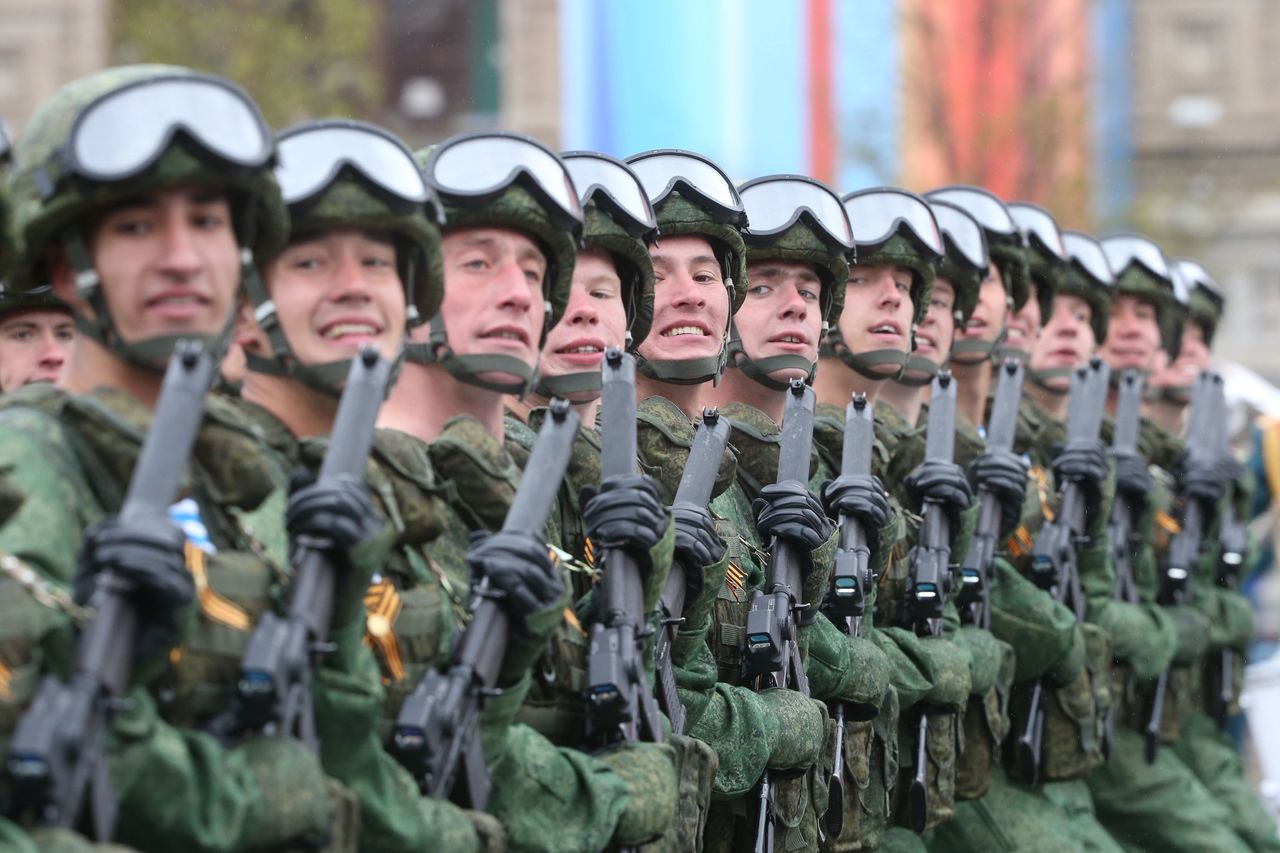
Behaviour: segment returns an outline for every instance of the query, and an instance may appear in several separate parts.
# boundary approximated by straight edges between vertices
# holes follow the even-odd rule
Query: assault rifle
[[[1108,540],[1116,578],[1114,596],[1116,600],[1133,605],[1139,604],[1139,594],[1132,566],[1133,554],[1139,543],[1133,533],[1134,508],[1124,494],[1117,491],[1108,523]],[[1116,459],[1138,456],[1138,433],[1145,382],[1142,373],[1135,369],[1126,369],[1120,373],[1117,384],[1117,400],[1114,432],[1111,454]],[[1115,720],[1120,701],[1116,697],[1108,711],[1103,734],[1103,752],[1109,757],[1115,729]]]
[[[1203,547],[1205,530],[1211,525],[1216,507],[1210,502],[1180,493],[1182,507],[1179,532],[1172,539],[1159,578],[1158,603],[1168,606],[1190,603],[1192,596],[1191,579]],[[1185,472],[1214,471],[1221,460],[1222,432],[1222,377],[1206,369],[1198,375],[1193,386],[1186,440]],[[1153,763],[1158,752],[1170,671],[1166,670],[1158,677],[1145,734],[1145,755],[1148,763]]]
[[[97,841],[107,842],[112,837],[119,806],[109,777],[105,751],[108,722],[127,691],[139,632],[139,614],[132,599],[134,585],[112,571],[100,572],[90,604],[94,614],[78,639],[73,673],[67,682],[46,675],[28,711],[20,718],[10,745],[7,766],[16,815],[47,827],[74,828],[84,825]],[[179,341],[169,361],[151,422],[118,514],[119,521],[140,524],[168,525],[168,508],[174,502],[203,417],[205,398],[217,363],[196,341]]]
[[[811,605],[804,600],[802,582],[803,557],[793,545],[775,536],[770,544],[770,554],[763,587],[755,591],[747,617],[743,661],[745,673],[755,681],[757,690],[772,687],[790,688],[808,696],[810,692],[798,645],[798,629]],[[781,432],[777,483],[794,482],[807,484],[809,477],[815,402],[814,392],[801,379],[792,380],[788,389]],[[773,850],[775,835],[774,788],[767,768],[760,779],[755,851]]]
[[[906,617],[913,630],[921,636],[941,636],[945,597],[951,586],[950,521],[942,503],[925,498],[917,543],[911,554],[911,569],[906,588]],[[937,373],[932,382],[926,437],[926,461],[953,463],[956,413],[956,385],[950,372],[944,369]],[[917,834],[925,831],[928,818],[927,744],[929,712],[922,708],[917,726],[916,742],[914,746],[914,775],[908,791],[908,808],[912,828]]]
[[[607,744],[620,735],[624,740],[664,741],[664,735],[659,710],[645,673],[645,642],[652,632],[644,607],[642,572],[633,557],[622,548],[599,542],[601,574],[595,597],[601,620],[592,626],[586,676],[588,708],[588,736]],[[607,348],[604,359],[601,414],[603,438],[602,481],[636,475],[637,467],[635,358],[616,347]]]
[[[662,624],[655,643],[655,667],[659,701],[675,733],[680,734],[684,731],[686,712],[677,692],[672,656],[672,651],[678,630],[684,621],[687,572],[700,571],[703,567],[683,565],[674,560],[660,599]],[[705,509],[709,503],[731,430],[728,419],[720,416],[718,408],[708,407],[704,411],[674,498],[673,506],[694,506]]]
[[[1059,508],[1055,518],[1043,526],[1033,546],[1031,573],[1032,580],[1052,594],[1055,600],[1070,607],[1079,621],[1084,621],[1086,605],[1078,569],[1078,547],[1086,541],[1086,516],[1085,483],[1078,479],[1070,479],[1059,485]],[[1095,356],[1088,365],[1077,368],[1072,375],[1067,426],[1067,445],[1098,443],[1109,383],[1110,367]],[[1042,678],[1036,682],[1031,695],[1025,727],[1016,744],[1016,757],[1024,779],[1032,786],[1038,782],[1042,755],[1045,712],[1043,705],[1044,682]]]
[[[472,591],[469,619],[446,669],[429,668],[401,708],[391,737],[390,751],[410,772],[426,796],[451,799],[465,807],[482,810],[486,807],[491,785],[481,746],[479,717],[485,698],[498,694],[497,682],[509,639],[509,617],[499,602],[501,593],[490,586],[488,577],[481,577]],[[503,524],[503,531],[541,534],[551,510],[571,456],[579,424],[578,416],[564,400],[553,398]],[[465,776],[459,780],[458,769],[465,762]]]
[[[962,621],[990,631],[990,578],[995,559],[1002,520],[1002,510],[997,496],[980,482],[977,486],[977,497],[980,508],[976,528],[963,564],[958,601]],[[1000,367],[986,438],[987,447],[994,451],[1012,452],[1025,369],[1021,362],[1008,358]]]
[[[870,555],[867,532],[858,520],[842,512],[839,519],[840,532],[831,585],[822,610],[840,630],[851,636],[860,637],[868,592],[874,584],[874,577],[869,565]],[[841,475],[866,476],[871,474],[874,433],[873,409],[865,394],[857,393],[847,407],[841,469]],[[846,716],[857,721],[871,720],[879,713],[875,706],[836,700],[830,704],[836,727],[835,762],[829,786],[829,804],[825,819],[827,835],[832,838],[839,837],[843,827],[844,728]]]
[[[241,661],[234,714],[235,730],[296,737],[315,753],[319,750],[312,703],[311,680],[317,658],[333,649],[328,637],[340,570],[333,541],[323,537],[305,536],[290,543],[294,575],[288,590],[283,615],[269,608],[263,615],[250,638]],[[318,478],[320,484],[342,477],[363,481],[378,413],[385,396],[391,365],[373,347],[366,347],[352,361]]]

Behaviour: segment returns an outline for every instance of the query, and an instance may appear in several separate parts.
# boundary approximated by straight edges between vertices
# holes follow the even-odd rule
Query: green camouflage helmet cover
[[[1031,282],[1035,285],[1035,290],[1041,313],[1041,326],[1046,325],[1052,313],[1054,293],[1062,286],[1065,269],[1064,263],[1047,249],[1034,236],[1029,239],[1025,254]]]
[[[1032,276],[1028,250],[1021,239],[986,231],[989,250],[993,262],[1000,271],[1011,299],[1013,310],[1018,311],[1025,305],[1030,296]]]
[[[646,245],[641,239],[632,236],[614,221],[613,217],[594,203],[588,203],[584,208],[584,243],[586,248],[603,250],[610,253],[619,269],[624,288],[624,302],[627,312],[628,326],[631,336],[630,349],[634,350],[647,336],[653,320],[655,276],[653,264]]]
[[[977,305],[982,282],[989,273],[976,269],[964,259],[944,232],[944,239],[947,250],[945,254],[936,266],[936,278],[945,279],[951,283],[955,292],[955,301],[954,310],[959,324],[967,323]]]
[[[1106,339],[1113,297],[1114,283],[1100,281],[1092,275],[1077,261],[1072,259],[1063,270],[1057,292],[1072,295],[1082,299],[1089,304],[1091,311],[1091,324],[1097,345],[1101,346]],[[1073,232],[1063,232],[1065,236]]]
[[[32,119],[15,145],[15,169],[8,178],[15,222],[14,229],[20,253],[13,270],[12,286],[18,289],[33,289],[47,282],[42,265],[46,249],[57,242],[60,232],[72,225],[86,223],[90,217],[120,201],[149,191],[190,184],[226,188],[240,241],[244,244],[247,236],[255,256],[271,256],[282,244],[287,218],[271,168],[235,168],[200,155],[196,147],[176,141],[152,166],[136,176],[116,182],[97,182],[74,178],[61,181],[47,199],[40,188],[50,181],[49,165],[69,141],[70,132],[81,111],[99,97],[123,86],[154,78],[194,74],[190,69],[165,65],[133,65],[106,69],[70,83],[53,96]]]

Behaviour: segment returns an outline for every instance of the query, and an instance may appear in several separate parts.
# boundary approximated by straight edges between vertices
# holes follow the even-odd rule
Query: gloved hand
[[[802,484],[795,482],[785,482],[765,486],[753,504],[758,532],[765,541],[775,536],[789,541],[806,554],[824,544],[830,538],[834,528],[817,497]]]
[[[598,488],[589,486],[582,489],[580,497],[584,527],[597,552],[603,547],[612,546],[620,547],[628,551],[644,571],[650,570],[650,551],[666,531],[667,515],[655,480],[642,474],[606,478]]]
[[[1155,484],[1152,476],[1144,460],[1137,453],[1121,453],[1114,456],[1116,475],[1116,485],[1117,493],[1127,498],[1135,514],[1141,513],[1145,508]]]
[[[1086,517],[1092,519],[1096,518],[1100,510],[1102,498],[1102,488],[1110,472],[1105,449],[1100,441],[1079,441],[1068,443],[1057,451],[1053,459],[1052,466],[1059,490],[1069,480],[1077,480],[1083,488]]]
[[[1188,498],[1198,499],[1211,503],[1218,503],[1225,494],[1226,482],[1222,465],[1218,464],[1202,465],[1190,464],[1185,457],[1178,473],[1179,486],[1182,494]]]
[[[936,460],[925,460],[903,481],[909,509],[916,513],[921,513],[926,499],[940,503],[947,515],[953,536],[962,528],[962,513],[972,505],[973,493],[963,469],[958,464]]]
[[[87,530],[79,557],[73,593],[76,603],[87,605],[97,587],[101,573],[108,571],[121,582],[121,588],[139,610],[139,632],[134,658],[139,661],[166,654],[177,641],[177,618],[180,611],[194,599],[195,581],[186,566],[184,547],[186,540],[181,530],[167,519],[125,522],[112,516]]]
[[[310,475],[296,474],[293,479],[286,509],[285,524],[292,543],[303,536],[329,540],[337,548],[347,551],[376,535],[382,528],[383,524],[373,505],[367,488],[363,482],[348,476],[336,477],[324,482],[312,481]]]
[[[703,568],[719,562],[724,556],[726,545],[717,532],[710,512],[705,508],[690,504],[678,505],[670,508],[674,517],[675,531],[674,556],[685,568],[686,603],[694,601],[703,593],[704,575]]]
[[[866,534],[869,550],[874,555],[879,549],[880,530],[893,519],[893,510],[880,479],[872,475],[842,475],[823,484],[822,494],[827,513],[831,518],[838,518],[840,513],[847,514],[860,523]]]
[[[1006,539],[1018,526],[1026,493],[1028,464],[1023,458],[1009,451],[988,449],[974,459],[968,472],[976,488],[986,488],[998,499],[1001,509],[1001,526],[998,534],[1000,541]]]
[[[467,562],[476,577],[488,577],[491,588],[504,594],[498,599],[511,619],[522,628],[525,614],[544,610],[556,604],[564,593],[564,583],[560,573],[552,565],[546,543],[534,534],[517,531],[502,531],[492,534],[472,546],[466,557]]]

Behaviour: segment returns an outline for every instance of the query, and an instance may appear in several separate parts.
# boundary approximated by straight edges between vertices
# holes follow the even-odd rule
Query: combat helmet
[[[443,297],[443,268],[440,249],[439,206],[409,149],[396,137],[375,125],[349,120],[307,121],[280,133],[277,138],[279,162],[275,174],[289,214],[289,242],[335,228],[352,227],[388,232],[395,240],[398,272],[405,289],[410,327],[437,313]],[[246,284],[256,319],[266,333],[271,349],[270,358],[246,352],[246,365],[255,372],[291,376],[324,394],[339,395],[350,368],[350,358],[319,365],[301,363],[292,351],[267,288],[256,277]],[[261,258],[263,270],[273,258]]]
[[[962,208],[945,201],[929,201],[929,205],[942,234],[945,251],[937,263],[937,277],[946,279],[952,284],[955,300],[953,312],[957,330],[965,326],[977,305],[982,282],[989,275],[990,257],[983,230],[977,221]],[[944,364],[913,352],[908,357],[902,373],[896,380],[900,384],[915,387],[927,386]]]
[[[1195,261],[1187,259],[1176,259],[1172,262],[1174,268],[1182,277],[1189,289],[1188,319],[1201,327],[1206,347],[1211,347],[1225,307],[1225,299],[1219,286],[1202,265]]]
[[[853,230],[857,265],[894,264],[911,270],[912,334],[927,313],[937,264],[944,254],[944,242],[932,211],[924,199],[901,188],[879,187],[846,194],[841,201]],[[910,355],[906,351],[891,349],[854,353],[847,346],[837,324],[832,325],[822,346],[822,355],[837,357],[850,368],[873,380],[897,378]]]
[[[1155,307],[1162,345],[1171,361],[1176,359],[1180,346],[1184,315],[1177,298],[1174,274],[1163,253],[1155,243],[1140,234],[1126,233],[1105,237],[1101,241],[1109,265],[1116,278],[1115,294],[1133,296],[1149,302]]]
[[[506,226],[528,234],[540,247],[548,264],[543,282],[545,320],[539,345],[545,342],[547,332],[558,322],[569,301],[575,256],[584,225],[579,197],[565,165],[553,151],[530,137],[510,132],[480,132],[457,135],[414,155],[423,166],[424,176],[441,201],[448,229],[471,226]],[[438,310],[428,321],[430,336],[426,343],[406,343],[406,359],[421,364],[439,364],[460,381],[497,392],[525,395],[532,387],[537,371],[513,356],[494,353],[459,355],[451,349],[442,314]],[[489,371],[517,377],[516,382],[492,382],[479,377]]]
[[[739,191],[750,226],[743,231],[747,261],[776,260],[804,262],[812,265],[823,284],[819,304],[823,332],[835,326],[842,310],[849,269],[848,255],[853,251],[853,232],[838,195],[826,185],[807,177],[796,175],[772,175],[751,180],[741,185]],[[786,354],[752,360],[745,351],[735,323],[731,318],[728,365],[741,370],[746,376],[773,390],[786,390],[790,384],[772,378],[770,374],[781,369],[792,368],[804,370],[811,382],[818,364],[799,355]]]
[[[622,162],[597,152],[570,151],[560,153],[579,193],[584,219],[584,249],[605,251],[611,257],[620,279],[627,324],[625,348],[631,352],[645,339],[652,323],[655,276],[647,245],[657,234],[656,216],[638,177]],[[598,369],[551,377],[539,373],[534,390],[541,397],[574,395],[574,399],[586,399],[582,395],[600,392],[603,379]]]
[[[48,248],[60,244],[76,274],[76,288],[93,310],[94,318],[73,314],[79,330],[131,364],[152,371],[162,370],[178,335],[125,342],[117,332],[88,249],[89,218],[141,193],[193,184],[226,190],[236,237],[241,249],[241,281],[255,275],[254,256],[270,256],[281,244],[286,223],[284,209],[271,170],[274,159],[273,138],[255,103],[230,81],[177,66],[135,65],[107,69],[70,83],[51,98],[33,118],[15,145],[15,166],[9,180],[19,254],[12,268],[11,286],[18,291],[36,290],[50,283],[45,263]],[[223,333],[206,343],[219,353],[226,344],[235,313],[230,313]]]
[[[1020,310],[1030,296],[1031,282],[1029,260],[1022,232],[1005,203],[992,193],[982,188],[968,185],[950,185],[924,194],[929,201],[945,200],[962,208],[977,220],[983,229],[992,261],[999,270],[1005,282],[1012,311]]]
[[[656,149],[631,156],[625,160],[641,182],[655,210],[661,237],[694,236],[706,238],[719,261],[730,301],[730,318],[742,304],[746,291],[746,250],[741,233],[747,222],[741,199],[733,183],[719,166],[702,155],[678,149]],[[637,370],[647,377],[666,383],[692,385],[709,381],[718,382],[727,361],[729,332],[726,327],[719,354],[705,358],[678,360],[652,360],[636,354]]]

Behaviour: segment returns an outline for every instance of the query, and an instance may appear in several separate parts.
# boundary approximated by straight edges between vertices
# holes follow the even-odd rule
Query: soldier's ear
[[[65,250],[59,245],[54,244],[46,248],[42,265],[49,275],[49,280],[55,295],[58,299],[68,304],[79,304],[81,301],[76,287],[75,272],[67,258]]]
[[[243,292],[238,295],[233,333],[233,341],[247,351],[264,356],[269,355],[270,349],[265,333],[261,328],[255,317],[252,304],[248,297]]]

